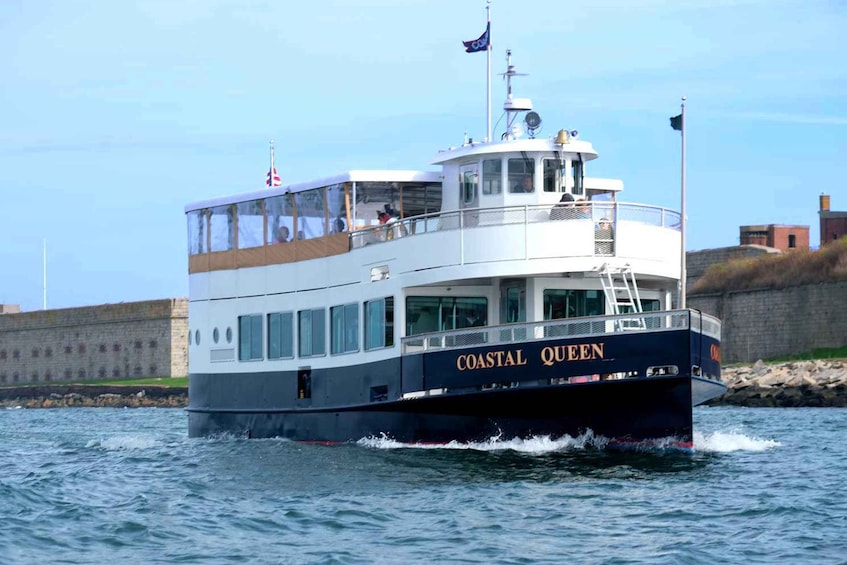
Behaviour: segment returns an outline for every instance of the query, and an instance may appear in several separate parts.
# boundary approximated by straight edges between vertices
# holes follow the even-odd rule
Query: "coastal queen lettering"
[[[527,364],[527,359],[524,357],[522,348],[515,350],[502,350],[490,351],[483,353],[471,353],[459,355],[456,360],[456,366],[459,371],[522,366]]]
[[[604,358],[604,343],[584,343],[582,344],[576,344],[549,346],[542,348],[540,355],[543,365],[550,366],[563,362],[595,360]]]

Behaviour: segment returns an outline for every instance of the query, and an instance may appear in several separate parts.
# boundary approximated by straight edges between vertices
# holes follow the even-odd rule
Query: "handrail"
[[[708,332],[694,326],[691,309],[623,314],[607,316],[596,316],[553,320],[549,321],[478,327],[414,335],[401,338],[401,354],[416,353],[432,350],[445,350],[490,344],[548,340],[553,339],[591,337],[624,333],[647,333],[692,328],[690,329],[720,339],[720,322],[715,318],[706,314],[698,313],[697,319],[703,328],[710,327]],[[712,334],[716,327],[718,336]]]
[[[661,207],[632,203],[586,201],[582,203],[582,208],[571,206],[563,207],[560,203],[494,207],[488,208],[471,208],[426,214],[391,220],[385,224],[360,228],[350,233],[350,250],[371,244],[384,243],[398,238],[442,231],[472,229],[480,227],[527,224],[561,220],[570,221],[580,221],[591,220],[599,224],[609,224],[611,234],[619,222],[633,222],[676,230],[680,229],[680,217],[678,212]]]

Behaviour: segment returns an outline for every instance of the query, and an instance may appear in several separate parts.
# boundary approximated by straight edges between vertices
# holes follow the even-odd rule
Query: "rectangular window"
[[[543,165],[543,192],[564,192],[566,188],[563,180],[567,175],[567,161],[556,159],[544,159],[542,163]]]
[[[303,310],[298,312],[298,332],[299,356],[304,357],[325,355],[325,309],[315,309],[311,310]]]
[[[236,209],[238,232],[238,249],[243,249],[261,247],[264,242],[264,200],[253,200],[255,201],[241,202],[236,205]]]
[[[392,347],[394,344],[394,302],[393,297],[385,297],[387,298],[366,302],[365,305],[365,349],[373,349],[387,347]]]
[[[326,227],[326,217],[323,188],[318,188],[295,193],[295,199],[297,219],[297,232],[295,236],[296,240],[303,240],[316,238],[325,236],[327,232]]]
[[[205,253],[207,250],[207,211],[205,209],[187,212],[188,230],[189,254],[193,255]]]
[[[252,360],[262,360],[262,317],[259,313],[255,315],[239,316],[239,360],[243,361]]]
[[[502,191],[502,161],[498,159],[483,160],[482,170],[483,168],[483,181],[482,192],[487,195],[492,194],[500,194]]]
[[[534,181],[535,163],[533,159],[528,158],[514,158],[508,159],[508,181],[511,193],[529,193],[534,192]]]
[[[543,294],[544,308],[544,320],[551,320],[586,316],[603,315],[605,308],[605,299],[603,293],[597,290],[545,289]]]
[[[461,180],[462,202],[465,204],[469,204],[473,202],[475,198],[477,177],[477,171],[469,169],[462,172],[461,175]]]
[[[487,325],[487,297],[450,297],[428,296],[411,296],[406,298],[406,335],[415,335],[425,333],[474,327]]]
[[[234,246],[235,223],[234,208],[232,205],[224,205],[212,208],[211,212],[209,225],[210,237],[210,250],[213,252],[233,250]]]
[[[796,246],[796,235],[794,234],[789,234],[788,237],[788,247],[791,248],[795,248]]]
[[[293,312],[286,312],[284,313],[274,313],[268,314],[268,359],[290,359],[294,357],[293,346]]]
[[[573,176],[574,184],[572,192],[575,195],[584,195],[584,166],[581,157],[573,161]]]
[[[331,354],[348,353],[358,351],[358,304],[355,303],[346,305],[331,307]]]

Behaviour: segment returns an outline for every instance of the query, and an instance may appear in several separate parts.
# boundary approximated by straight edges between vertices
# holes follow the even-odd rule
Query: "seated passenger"
[[[579,198],[576,202],[576,212],[575,217],[578,219],[590,219],[592,216],[591,208],[584,198]]]
[[[284,243],[289,242],[290,233],[289,228],[285,226],[281,226],[279,229],[274,241],[275,244]]]
[[[525,193],[530,193],[534,191],[533,180],[531,175],[527,175],[522,178],[521,185],[520,189]]]
[[[346,231],[346,226],[345,221],[340,217],[338,217],[334,220],[332,233],[342,233]]]

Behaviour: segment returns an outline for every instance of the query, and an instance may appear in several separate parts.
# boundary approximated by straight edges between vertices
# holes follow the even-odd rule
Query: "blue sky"
[[[32,311],[42,305],[42,239],[47,238],[48,307],[54,308],[188,295],[184,204],[210,197],[262,188],[267,170],[269,139],[277,141],[277,169],[286,184],[363,168],[426,169],[439,149],[460,144],[466,130],[477,139],[485,134],[485,54],[465,54],[460,41],[476,38],[486,27],[483,0],[368,0],[293,2],[246,0],[147,1],[3,0],[0,4],[0,117],[0,300]],[[818,243],[818,194],[831,194],[833,209],[847,210],[847,3],[842,0],[613,0],[494,0],[492,7],[492,72],[503,72],[507,47],[518,69],[530,75],[515,82],[516,95],[531,97],[544,122],[543,136],[562,128],[575,129],[601,153],[586,173],[625,180],[624,200],[679,208],[679,137],[667,120],[679,111],[680,96],[687,95],[688,250],[738,244],[738,225],[773,223],[810,225],[813,246]],[[493,122],[499,119],[505,85],[493,76]]]

